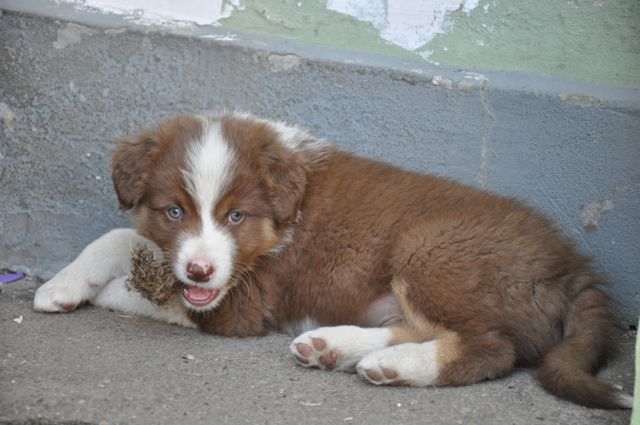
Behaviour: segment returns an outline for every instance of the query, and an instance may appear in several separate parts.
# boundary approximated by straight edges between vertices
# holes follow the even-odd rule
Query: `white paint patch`
[[[57,49],[63,49],[69,45],[79,43],[84,35],[94,35],[97,31],[93,29],[80,25],[73,23],[68,23],[64,26],[57,29],[57,40],[53,42],[53,47]]]
[[[198,25],[216,25],[219,20],[230,16],[233,10],[239,7],[239,0],[183,0],[179,1],[169,0],[86,0],[82,1],[74,0],[65,0],[66,2],[97,9],[104,12],[127,16],[138,22],[146,24],[155,24],[167,22],[181,22],[194,23]]]
[[[3,120],[8,129],[13,132],[16,127],[16,118],[15,113],[11,110],[7,104],[0,102],[0,116]]]
[[[225,33],[227,34],[207,34],[200,37],[204,39],[209,39],[217,41],[233,41],[237,39],[236,35],[229,33]]]
[[[614,209],[614,203],[609,200],[604,200],[602,201],[594,201],[587,205],[581,208],[580,212],[580,216],[583,227],[588,231],[591,232],[595,231],[598,227],[598,222],[602,214],[606,211]]]
[[[381,38],[405,49],[413,51],[425,45],[438,34],[446,32],[450,27],[450,23],[446,18],[449,12],[460,10],[468,13],[478,6],[479,0],[424,0],[420,1],[410,0],[327,0],[327,9],[351,16],[360,21],[369,22],[380,31]]]

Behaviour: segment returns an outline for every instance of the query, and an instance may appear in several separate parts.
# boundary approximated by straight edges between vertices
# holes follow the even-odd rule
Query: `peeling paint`
[[[0,102],[0,117],[3,118],[5,124],[8,129],[13,132],[16,128],[16,118],[15,113],[11,110],[7,104]]]
[[[598,223],[601,216],[604,212],[610,210],[614,209],[614,203],[609,200],[605,200],[601,201],[594,201],[587,205],[581,208],[580,212],[580,216],[582,224],[586,231],[590,233],[595,232],[598,228]]]
[[[410,51],[421,48],[438,34],[446,32],[449,26],[446,17],[449,12],[462,10],[468,13],[478,5],[479,0],[425,0],[418,2],[411,0],[397,0],[393,1],[375,0],[328,0],[326,7],[330,10],[351,16],[360,21],[371,23],[380,33],[382,39]]]
[[[299,67],[300,63],[300,58],[296,55],[289,54],[285,55],[270,54],[267,58],[269,63],[271,72],[276,72],[287,71]]]
[[[395,56],[455,68],[522,72],[553,77],[562,77],[589,83],[602,83],[640,88],[640,73],[636,72],[640,53],[633,43],[640,34],[640,26],[636,25],[640,10],[640,0],[604,1],[513,0],[509,1],[485,0],[278,0],[182,0],[178,2],[151,0],[49,0],[56,3],[69,3],[78,9],[106,14],[116,14],[135,24],[154,26],[167,26],[188,35],[195,25],[217,26],[229,29],[230,33],[200,36],[218,41],[243,40],[242,32],[285,38],[305,44]]]
[[[216,25],[220,19],[230,16],[232,11],[239,7],[239,0],[182,0],[178,2],[170,1],[144,0],[64,0],[68,3],[73,3],[81,7],[87,7],[97,9],[104,12],[122,15],[135,22],[153,25],[168,23],[178,24],[183,23],[194,23],[198,25]]]
[[[450,12],[447,16],[448,30],[434,37],[425,48],[432,51],[428,59],[453,67],[473,69],[515,71],[554,77],[562,77],[589,83],[605,83],[640,88],[640,74],[638,70],[640,55],[637,44],[640,34],[639,18],[640,14],[640,0],[620,0],[597,4],[593,1],[575,1],[576,8],[569,1],[546,0],[520,0],[498,1],[483,0],[480,5],[469,13]]]
[[[64,27],[58,28],[57,33],[57,40],[53,42],[53,47],[57,49],[63,49],[69,45],[79,43],[84,35],[88,35],[87,36],[95,34],[97,31],[93,29],[80,25],[73,23],[67,23]]]

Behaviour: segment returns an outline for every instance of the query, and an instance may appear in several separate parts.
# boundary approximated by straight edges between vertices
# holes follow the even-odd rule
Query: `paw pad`
[[[409,385],[411,384],[407,381],[399,378],[399,373],[392,369],[380,368],[363,369],[359,368],[357,372],[371,383],[377,385],[390,385],[394,386]]]
[[[389,338],[389,330],[385,328],[363,328],[355,326],[343,325],[344,326],[323,327],[303,333],[294,339],[290,346],[291,351],[300,364],[306,367],[316,367],[316,368],[349,372],[355,372],[355,367],[362,357],[372,351],[385,347]]]
[[[292,351],[297,361],[305,366],[312,367],[316,367],[330,369],[334,369],[339,361],[341,356],[339,352],[335,350],[328,349],[328,345],[326,341],[320,338],[310,338],[309,343],[300,342],[292,344]]]

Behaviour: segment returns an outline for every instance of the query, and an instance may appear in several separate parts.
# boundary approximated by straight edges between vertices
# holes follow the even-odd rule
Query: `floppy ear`
[[[112,170],[112,178],[115,190],[122,210],[128,210],[134,207],[138,203],[144,192],[144,183],[146,179],[145,171],[148,161],[149,153],[156,144],[149,134],[143,133],[131,139],[125,139],[119,140],[113,153],[111,166]]]
[[[277,223],[291,224],[296,220],[298,211],[302,203],[307,181],[307,168],[300,155],[289,151],[285,148],[272,144],[268,144],[262,154],[263,168],[263,180],[268,193],[270,202],[275,214]]]

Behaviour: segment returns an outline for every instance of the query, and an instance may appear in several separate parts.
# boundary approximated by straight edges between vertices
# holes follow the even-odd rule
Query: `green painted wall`
[[[640,0],[581,1],[539,0],[503,0],[484,2],[496,5],[485,14],[481,7],[474,9],[468,16],[461,13],[451,13],[453,28],[449,33],[436,37],[426,48],[434,51],[430,59],[449,65],[497,70],[521,71],[549,76],[559,76],[590,83],[604,83],[640,87]]]
[[[421,58],[417,53],[407,51],[398,46],[388,43],[381,38],[372,24],[359,21],[349,16],[325,9],[325,1],[319,0],[298,1],[294,0],[240,0],[243,9],[235,9],[230,17],[219,21],[222,26],[235,30],[265,34],[328,47],[333,47],[416,58]]]
[[[560,77],[588,83],[622,86],[640,87],[640,0],[481,0],[470,13],[461,10],[448,12],[442,33],[420,48],[410,51],[383,40],[378,31],[372,24],[326,9],[326,0],[241,0],[229,18],[221,20],[220,24],[226,28],[287,38],[304,43],[412,58],[422,61],[442,64],[453,68],[516,71],[555,77]]]

